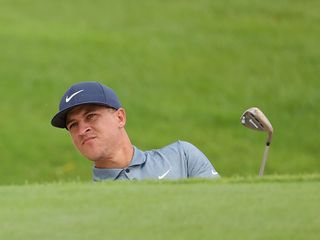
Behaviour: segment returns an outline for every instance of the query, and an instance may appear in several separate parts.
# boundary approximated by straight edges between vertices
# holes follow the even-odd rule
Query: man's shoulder
[[[175,161],[178,160],[184,161],[189,158],[190,154],[193,155],[197,155],[199,151],[196,147],[189,142],[180,140],[171,143],[160,148],[148,150],[144,152],[144,154],[147,160],[152,160],[167,159],[171,161],[174,159]]]
[[[162,147],[157,149],[152,149],[144,152],[148,154],[156,152],[174,151],[177,151],[182,150],[189,147],[193,147],[194,146],[190,143],[186,141],[180,140],[178,140]]]

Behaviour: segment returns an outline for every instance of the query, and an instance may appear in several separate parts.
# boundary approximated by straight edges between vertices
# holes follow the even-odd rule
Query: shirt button
[[[127,174],[128,173],[130,172],[130,169],[127,169],[125,170]]]

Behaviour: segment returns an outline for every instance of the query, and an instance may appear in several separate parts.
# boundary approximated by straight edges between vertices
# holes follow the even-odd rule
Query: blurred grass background
[[[99,81],[113,88],[117,93],[127,111],[128,119],[127,129],[133,143],[143,150],[161,147],[179,139],[190,141],[205,153],[222,176],[257,175],[264,148],[266,134],[251,131],[241,126],[239,119],[243,111],[252,106],[259,106],[274,126],[275,131],[265,174],[320,173],[318,138],[320,124],[318,120],[319,112],[320,34],[320,2],[315,0],[300,1],[296,0],[271,1],[247,0],[230,1],[190,0],[155,1],[103,0],[83,1],[60,0],[52,1],[0,0],[0,108],[2,112],[0,134],[0,184],[39,182],[74,179],[91,180],[91,163],[82,157],[74,148],[66,131],[51,127],[50,120],[57,110],[60,97],[71,84],[82,81]]]

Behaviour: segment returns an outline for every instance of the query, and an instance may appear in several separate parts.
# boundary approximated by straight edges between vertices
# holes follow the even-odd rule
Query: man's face
[[[72,138],[74,144],[77,148],[84,156],[93,161],[97,161],[101,160],[104,161],[112,157],[113,153],[116,151],[120,141],[125,124],[125,114],[123,109],[121,108],[117,110],[105,107],[106,106],[93,105],[83,105],[76,107],[69,112],[67,116],[66,123],[67,128]]]

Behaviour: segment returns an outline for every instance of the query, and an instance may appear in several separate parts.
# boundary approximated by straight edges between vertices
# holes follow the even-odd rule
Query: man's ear
[[[116,113],[117,115],[119,126],[121,128],[125,127],[126,123],[126,114],[124,109],[123,108],[119,108]]]

